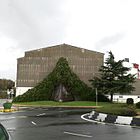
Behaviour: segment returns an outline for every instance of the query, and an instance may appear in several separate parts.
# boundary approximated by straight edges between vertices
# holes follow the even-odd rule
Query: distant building
[[[80,48],[73,46],[65,44],[60,44],[62,45],[58,45],[39,49],[25,52],[25,56],[17,59],[17,70],[16,89],[16,95],[21,95],[29,89],[33,88],[38,83],[44,79],[54,68],[57,62],[60,57],[65,57],[67,60],[73,72],[77,74],[81,80],[88,84],[90,84],[88,80],[94,78],[92,77],[99,74],[98,70],[102,64],[103,66],[104,60],[104,54],[99,52],[89,50],[82,48]]]

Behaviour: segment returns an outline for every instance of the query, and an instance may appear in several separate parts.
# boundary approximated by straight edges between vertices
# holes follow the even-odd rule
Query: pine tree
[[[98,89],[99,93],[110,94],[111,96],[111,101],[113,101],[113,97],[114,93],[119,93],[121,94],[130,93],[136,89],[133,86],[134,81],[135,83],[135,75],[129,74],[128,75],[128,71],[131,69],[127,67],[124,67],[123,64],[124,60],[115,61],[115,58],[112,52],[110,50],[109,55],[110,56],[106,59],[105,64],[104,66],[101,66],[100,70],[99,68],[100,75],[101,73],[100,77],[95,77],[91,80],[90,80],[93,87]]]

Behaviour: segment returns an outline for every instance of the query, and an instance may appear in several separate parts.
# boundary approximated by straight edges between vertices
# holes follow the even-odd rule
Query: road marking
[[[7,128],[7,132],[8,131],[12,132],[16,130],[16,128]]]
[[[37,116],[41,116],[46,115],[46,113],[42,113],[42,114],[35,115]]]
[[[35,122],[31,121],[32,124],[37,125]]]
[[[27,116],[18,116],[15,118],[27,118]]]
[[[7,117],[5,118],[0,119],[1,120],[5,120],[3,121],[14,119],[17,117]]]
[[[63,133],[76,136],[85,137],[91,138],[93,136],[87,135],[76,133],[68,132],[66,131]]]
[[[15,119],[17,117],[9,117],[9,119]]]

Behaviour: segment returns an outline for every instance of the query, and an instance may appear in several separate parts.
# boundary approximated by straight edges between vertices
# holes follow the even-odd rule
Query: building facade
[[[25,56],[17,59],[17,70],[16,89],[16,95],[21,95],[29,89],[33,88],[35,86],[47,76],[54,68],[59,58],[62,57],[66,58],[73,72],[77,74],[81,80],[88,84],[89,84],[89,80],[93,78],[94,76],[99,74],[98,69],[99,71],[100,66],[103,65],[104,61],[104,54],[102,53],[89,50],[82,48],[80,48],[73,46],[65,44],[60,44],[62,45],[58,45],[39,49],[25,52]]]

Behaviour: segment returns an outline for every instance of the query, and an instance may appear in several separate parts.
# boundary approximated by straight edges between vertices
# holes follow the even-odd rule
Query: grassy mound
[[[78,76],[72,71],[71,70],[66,59],[62,57],[62,58],[59,59],[53,71],[42,81],[39,84],[22,95],[18,96],[15,98],[14,98],[13,102],[23,102],[40,101],[49,100],[53,100],[53,95],[55,91],[56,87],[57,87],[61,84],[62,84],[74,99],[75,100],[95,100],[95,94],[91,88],[87,86],[84,82],[80,80]]]

